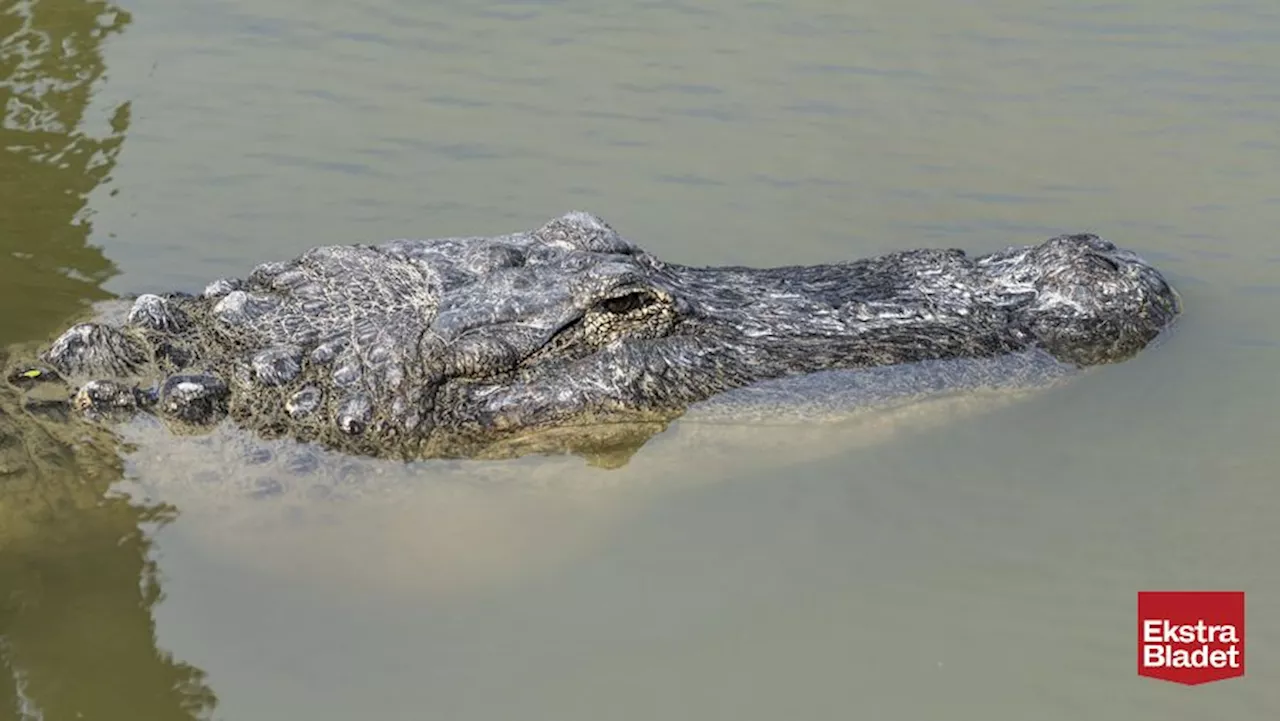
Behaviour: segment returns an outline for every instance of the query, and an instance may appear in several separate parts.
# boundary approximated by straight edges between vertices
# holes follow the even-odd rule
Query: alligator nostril
[[[1098,264],[1113,272],[1117,273],[1121,272],[1121,265],[1115,260],[1107,255],[1099,254],[1092,254],[1092,259]]]

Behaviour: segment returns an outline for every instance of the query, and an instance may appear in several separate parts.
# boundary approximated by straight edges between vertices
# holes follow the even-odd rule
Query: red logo
[[[1243,676],[1245,671],[1245,600],[1243,591],[1138,591],[1138,675],[1188,685],[1194,685]]]

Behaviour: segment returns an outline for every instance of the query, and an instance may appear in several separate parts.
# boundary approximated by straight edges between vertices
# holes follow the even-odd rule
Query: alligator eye
[[[625,314],[645,307],[651,304],[654,300],[653,296],[649,293],[637,291],[602,301],[600,305],[605,311],[615,314]]]

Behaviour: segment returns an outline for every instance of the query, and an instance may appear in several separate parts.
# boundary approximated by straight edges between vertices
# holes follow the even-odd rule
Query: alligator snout
[[[1174,321],[1181,311],[1181,304],[1175,290],[1153,266],[1135,252],[1117,247],[1109,241],[1088,234],[1056,237],[1028,253],[1019,270],[1034,275],[1035,300],[1024,309],[1021,320],[1039,343],[1061,360],[1083,366],[1121,361],[1138,352]]]

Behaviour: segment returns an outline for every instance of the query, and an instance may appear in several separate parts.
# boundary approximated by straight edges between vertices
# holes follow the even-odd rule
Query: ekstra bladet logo
[[[1194,685],[1243,676],[1245,671],[1245,600],[1243,591],[1138,591],[1138,674],[1143,676],[1188,685]]]

